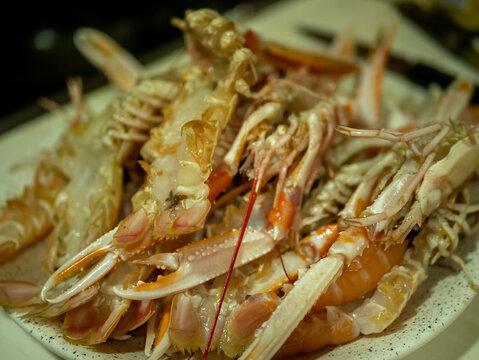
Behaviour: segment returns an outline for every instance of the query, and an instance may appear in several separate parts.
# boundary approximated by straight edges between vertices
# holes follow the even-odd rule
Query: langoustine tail
[[[52,229],[53,225],[53,203],[57,195],[66,184],[66,180],[62,174],[57,170],[42,163],[37,167],[33,185],[27,187],[21,196],[7,201],[7,205],[0,210],[0,262],[7,260],[31,244],[40,239]]]

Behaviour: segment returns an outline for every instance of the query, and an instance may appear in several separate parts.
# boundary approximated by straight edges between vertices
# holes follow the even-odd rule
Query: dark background
[[[103,75],[89,64],[74,47],[72,38],[75,30],[84,26],[96,28],[110,35],[144,64],[148,63],[183,45],[182,33],[170,24],[172,17],[183,17],[185,9],[212,8],[222,13],[233,8],[240,9],[239,13],[251,16],[260,9],[278,0],[176,0],[170,1],[152,0],[133,1],[123,4],[118,3],[84,0],[77,2],[68,1],[60,3],[46,1],[30,3],[12,0],[3,5],[0,14],[0,116],[0,134],[45,112],[36,101],[43,95],[61,104],[68,102],[65,82],[68,77],[81,76],[86,93],[107,83]],[[398,10],[426,32],[447,50],[479,68],[479,53],[471,51],[469,45],[471,38],[479,37],[479,23],[472,27],[465,27],[451,18],[451,8],[442,6],[430,9],[425,9],[409,1],[398,1]],[[432,81],[445,86],[450,82],[450,76],[445,77],[436,70],[426,72],[421,67],[415,82],[428,84]],[[475,90],[475,103],[479,103],[479,90]],[[409,76],[406,70],[402,75]],[[470,14],[479,18],[479,14]]]
[[[28,3],[17,1],[4,5],[0,25],[1,42],[0,63],[2,67],[0,73],[0,133],[45,112],[36,102],[41,95],[63,104],[67,101],[65,80],[71,76],[82,76],[85,93],[108,82],[106,79],[84,59],[74,46],[72,40],[73,32],[78,28],[84,26],[92,27],[102,30],[111,36],[137,57],[143,63],[147,63],[175,48],[182,46],[181,32],[169,23],[173,16],[183,17],[185,9],[192,8],[210,7],[222,13],[241,3],[241,0],[196,0],[156,1],[142,0],[125,4],[87,1],[55,3],[41,2]]]

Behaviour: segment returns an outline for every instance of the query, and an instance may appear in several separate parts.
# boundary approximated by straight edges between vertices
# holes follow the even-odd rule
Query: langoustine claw
[[[224,274],[228,271],[230,260],[234,250],[238,236],[238,230],[190,244],[178,250],[172,254],[158,254],[149,259],[144,259],[142,263],[159,267],[165,267],[173,273],[158,277],[154,283],[140,283],[132,289],[123,290],[115,288],[115,293],[123,297],[131,299],[154,299],[181,292]],[[236,265],[238,267],[250,262],[270,251],[274,247],[274,243],[268,234],[249,228],[246,232]]]
[[[108,277],[101,282],[99,291],[91,300],[71,310],[66,313],[63,325],[63,336],[73,343],[89,345],[96,344],[103,342],[118,328],[118,331],[116,336],[121,337],[123,334],[122,327],[134,327],[136,324],[125,317],[129,312],[135,312],[135,307],[131,308],[131,301],[127,299],[121,298],[115,295],[111,288],[119,283],[126,287],[139,280],[145,280],[151,272],[151,269],[137,266],[132,263],[122,263],[110,273]],[[147,316],[151,316],[152,312],[146,311],[145,318],[143,322],[147,320]],[[123,324],[119,323],[123,320]]]
[[[124,90],[129,90],[133,88],[140,78],[144,76],[143,66],[129,53],[111,38],[106,34],[96,29],[88,28],[82,28],[75,31],[74,40],[75,45],[87,59],[104,73],[112,83]]]
[[[251,53],[245,48],[236,49],[229,55],[229,73],[216,86],[202,74],[192,68],[181,93],[177,98],[165,111],[165,122],[151,131],[151,137],[142,149],[143,158],[150,163],[143,165],[148,174],[145,186],[133,197],[134,212],[120,223],[115,230],[102,237],[59,269],[47,282],[42,292],[44,298],[54,302],[75,294],[107,274],[120,261],[124,261],[154,245],[160,239],[192,232],[201,228],[211,206],[208,199],[209,187],[205,184],[211,172],[210,162],[218,139],[236,106],[238,95],[234,85],[239,81],[254,83],[255,79]],[[72,274],[78,273],[86,264],[94,267],[89,276],[84,277],[75,285],[58,297],[52,295],[53,288],[63,281],[74,282]]]

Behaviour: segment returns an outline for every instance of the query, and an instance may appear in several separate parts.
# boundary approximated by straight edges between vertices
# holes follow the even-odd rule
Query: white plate
[[[430,269],[429,277],[413,297],[399,319],[380,335],[363,337],[349,344],[334,348],[329,348],[319,353],[298,357],[302,359],[331,358],[343,358],[392,359],[402,357],[421,346],[437,335],[463,312],[476,294],[469,286],[466,277],[449,261],[442,261]],[[313,21],[329,19],[332,24],[322,26],[337,31],[337,24],[342,22],[331,20],[349,13],[361,14],[362,21],[352,24],[360,30],[367,28],[368,33],[374,22],[378,28],[378,18],[385,22],[392,15],[385,5],[372,2],[362,2],[360,7],[350,0],[342,0],[352,12],[332,13],[332,1],[300,1],[281,4],[269,10],[268,14],[260,14],[252,23],[264,36],[302,45],[313,46],[310,41],[291,35],[299,23],[317,24]],[[18,161],[34,154],[40,148],[51,144],[61,131],[62,121],[47,115],[0,137],[0,202],[20,191],[30,178],[31,171],[28,167],[9,175],[9,168]],[[12,315],[16,322],[25,330],[53,352],[66,359],[144,359],[141,339],[133,339],[127,342],[114,341],[104,345],[93,347],[84,347],[72,345],[64,340],[61,335],[61,324],[57,321],[45,321],[34,319],[22,319]],[[39,270],[44,251],[43,243],[33,246],[9,263],[0,266],[0,280],[19,279],[41,282],[47,274]],[[479,283],[479,251],[476,238],[461,240],[457,253],[464,258],[476,282]],[[412,54],[422,40],[413,33],[409,34],[412,26],[402,24],[407,29],[398,35],[401,45]],[[112,91],[100,91],[89,97],[89,103],[93,102],[96,108],[101,108]],[[408,89],[405,84],[390,76],[385,87],[397,93]],[[443,61],[452,70],[460,68],[454,61]],[[26,355],[25,360],[34,356],[29,347],[22,350]],[[3,334],[8,331],[7,322],[0,322],[0,329]],[[288,31],[288,36],[274,30],[279,28],[283,31]],[[415,44],[409,51],[406,44]],[[409,36],[415,38],[409,42],[405,40]],[[463,73],[470,72],[466,68]]]

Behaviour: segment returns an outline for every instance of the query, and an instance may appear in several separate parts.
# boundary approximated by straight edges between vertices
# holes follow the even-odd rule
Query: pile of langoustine
[[[460,235],[472,233],[476,224],[473,186],[479,165],[479,135],[477,110],[468,105],[473,86],[466,80],[457,80],[439,96],[416,108],[389,111],[382,106],[382,77],[397,25],[392,25],[366,63],[353,61],[353,39],[341,35],[328,52],[317,54],[292,49],[263,40],[251,30],[240,32],[234,24],[211,10],[187,11],[185,19],[172,22],[184,32],[189,61],[181,61],[167,73],[147,77],[140,64],[109,38],[94,29],[81,29],[74,38],[79,49],[125,92],[98,115],[92,114],[83,100],[79,81],[69,82],[75,113],[68,130],[54,150],[38,164],[34,181],[21,196],[6,202],[0,217],[0,255],[3,260],[46,235],[48,251],[45,266],[52,274],[43,286],[21,281],[0,282],[0,303],[28,316],[63,317],[63,338],[75,344],[92,345],[125,338],[142,325],[146,331],[145,353],[151,360],[180,352],[185,358],[216,353],[223,358],[266,359],[314,351],[326,346],[346,343],[363,334],[380,333],[396,319],[427,273],[427,267],[441,257],[450,257],[464,267],[463,261],[454,254]],[[354,90],[340,86],[347,76],[357,79]]]

